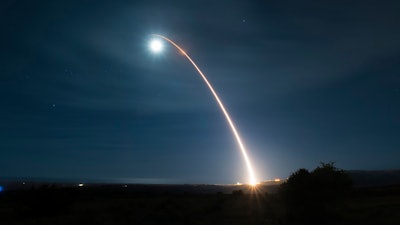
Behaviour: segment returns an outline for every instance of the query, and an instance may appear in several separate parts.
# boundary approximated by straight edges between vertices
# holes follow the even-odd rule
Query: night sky
[[[115,1],[1,1],[0,6],[0,105],[0,177],[52,178],[57,179],[96,179],[127,182],[154,183],[225,183],[248,182],[247,172],[239,149],[229,127],[209,90],[192,66],[171,44],[159,56],[149,52],[148,43],[153,33],[165,35],[181,45],[208,77],[228,109],[249,152],[258,179],[263,180],[279,177],[283,178],[299,168],[313,169],[321,162],[334,161],[340,169],[400,169],[400,1],[333,0],[329,1],[227,1]]]

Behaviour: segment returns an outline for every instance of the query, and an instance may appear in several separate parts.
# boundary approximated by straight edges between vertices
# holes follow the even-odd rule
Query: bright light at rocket
[[[192,64],[203,79],[212,93],[227,121],[230,126],[236,140],[239,146],[245,162],[248,171],[249,179],[249,185],[256,185],[257,183],[253,169],[249,158],[246,150],[237,131],[235,126],[223,104],[219,97],[210,83],[206,77],[200,69],[196,64],[184,50],[174,42],[168,38],[164,36],[157,34],[152,35],[163,39],[167,41],[179,50]],[[154,42],[158,39],[154,39],[151,43],[151,49],[156,52],[162,51],[162,43],[158,40],[160,42]]]
[[[154,39],[150,41],[150,50],[155,53],[158,53],[162,51],[164,46],[163,45],[162,41],[158,39]]]

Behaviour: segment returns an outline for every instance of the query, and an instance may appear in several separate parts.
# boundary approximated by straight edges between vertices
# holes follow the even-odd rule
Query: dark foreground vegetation
[[[323,164],[312,171],[301,169],[292,174],[288,180],[280,186],[277,192],[270,193],[259,187],[254,189],[243,186],[243,190],[235,190],[228,194],[220,193],[206,194],[165,192],[161,191],[151,192],[132,190],[121,188],[102,188],[98,187],[70,188],[62,188],[54,186],[46,186],[29,190],[11,191],[0,193],[0,224],[10,225],[17,224],[50,224],[54,225],[73,224],[116,224],[120,225],[129,224],[276,224],[386,224],[400,224],[400,186],[365,188],[352,188],[351,181],[345,172],[336,168],[332,163]]]

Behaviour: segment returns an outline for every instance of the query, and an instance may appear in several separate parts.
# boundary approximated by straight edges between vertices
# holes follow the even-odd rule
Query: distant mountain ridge
[[[374,187],[385,186],[400,185],[400,170],[373,170],[369,171],[365,170],[349,170],[347,171],[346,171],[352,179],[353,181],[354,186],[359,187]]]

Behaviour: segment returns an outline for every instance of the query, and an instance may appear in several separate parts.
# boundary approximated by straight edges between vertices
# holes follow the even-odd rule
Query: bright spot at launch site
[[[150,50],[155,53],[158,53],[162,51],[164,46],[163,45],[162,41],[158,39],[152,39],[150,42]]]

